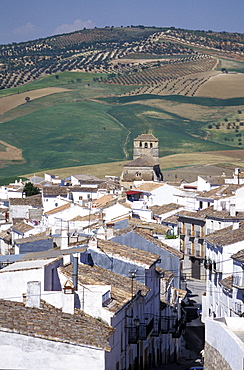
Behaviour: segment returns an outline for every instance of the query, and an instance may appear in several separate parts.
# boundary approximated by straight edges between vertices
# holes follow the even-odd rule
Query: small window
[[[142,143],[141,141],[139,145],[140,147],[141,149],[142,147]]]
[[[148,148],[148,143],[145,143],[145,146],[143,147]]]
[[[150,144],[150,148],[153,148],[153,144],[151,142]]]
[[[55,207],[58,207],[58,203],[55,203]]]
[[[102,295],[102,306],[106,306],[111,300],[111,292],[109,289],[109,291]]]
[[[82,200],[83,198],[83,196],[79,196],[79,200]]]

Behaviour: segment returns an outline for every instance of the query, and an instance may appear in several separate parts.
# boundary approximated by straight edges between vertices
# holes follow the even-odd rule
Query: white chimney
[[[240,222],[233,222],[232,230],[233,229],[234,230],[239,229],[240,224],[238,223]]]
[[[74,314],[74,286],[71,281],[67,280],[65,284],[64,284],[62,296],[62,312],[70,314]]]
[[[92,237],[92,239],[91,237],[88,243],[89,248],[92,248],[90,249],[96,250],[98,246],[97,238],[96,237]]]
[[[236,205],[234,204],[230,204],[230,215],[231,217],[235,217],[236,215]]]
[[[40,308],[41,292],[41,282],[39,281],[29,281],[31,282],[27,282],[27,286],[26,303],[26,307],[36,308]]]

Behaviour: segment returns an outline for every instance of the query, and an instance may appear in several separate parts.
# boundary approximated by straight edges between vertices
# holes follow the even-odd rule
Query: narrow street
[[[160,368],[163,370],[185,370],[197,365],[201,366],[200,363],[201,356],[200,351],[204,348],[205,336],[204,329],[204,325],[201,321],[199,313],[200,313],[202,299],[201,298],[205,290],[205,281],[200,281],[196,279],[187,279],[186,285],[187,295],[189,302],[185,307],[187,314],[187,323],[186,330],[184,334],[182,339],[181,354],[180,359],[178,364],[173,364],[165,365]]]

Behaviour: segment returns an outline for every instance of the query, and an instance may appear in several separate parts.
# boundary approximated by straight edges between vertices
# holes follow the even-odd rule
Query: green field
[[[239,109],[244,109],[244,98],[223,100],[194,97],[174,96],[161,96],[149,95],[120,97],[119,95],[134,89],[136,86],[123,86],[95,82],[93,78],[107,75],[73,72],[59,73],[58,80],[55,75],[46,77],[21,87],[1,91],[1,95],[20,92],[46,87],[66,87],[69,91],[39,98],[15,108],[1,116],[0,131],[2,140],[22,150],[25,163],[2,164],[0,179],[7,177],[57,168],[123,161],[131,159],[133,139],[141,133],[152,132],[160,141],[160,157],[173,154],[194,152],[241,149],[224,141],[223,132],[211,132],[208,140],[205,139],[208,132],[207,126],[218,118],[233,114]],[[211,108],[213,113],[206,118],[202,118],[202,113],[193,118],[189,112],[197,112],[199,108],[207,110]],[[189,111],[184,112],[179,108],[189,105]],[[152,106],[155,100],[160,101],[159,106]]]

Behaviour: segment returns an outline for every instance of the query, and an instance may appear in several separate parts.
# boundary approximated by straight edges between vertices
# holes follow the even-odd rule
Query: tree
[[[26,197],[38,194],[40,194],[40,190],[39,188],[34,186],[31,182],[29,182],[25,184],[23,191],[24,194],[25,192]]]
[[[30,97],[26,96],[28,97],[25,97],[25,101],[28,103],[30,101]]]

